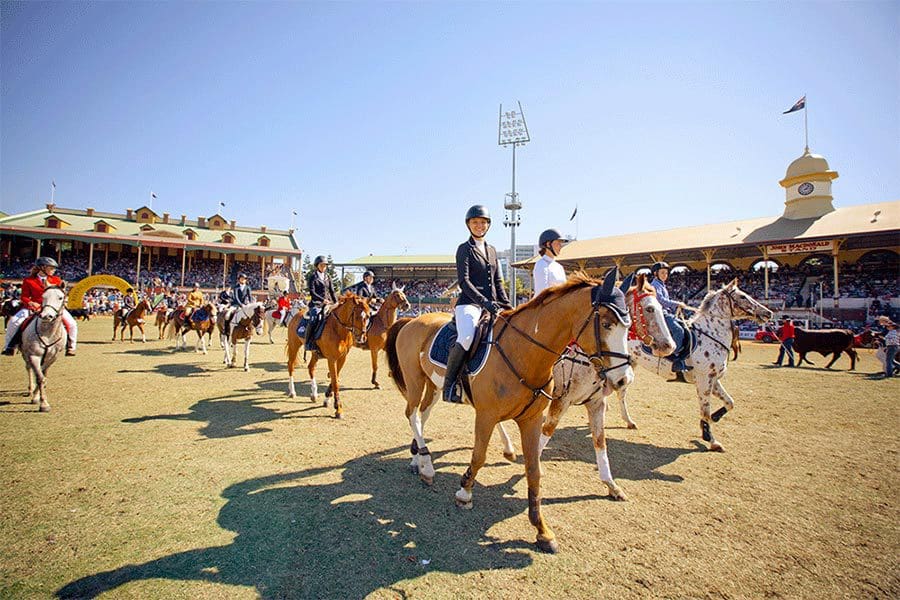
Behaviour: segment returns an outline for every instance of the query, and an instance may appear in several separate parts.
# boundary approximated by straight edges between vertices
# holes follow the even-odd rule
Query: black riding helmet
[[[365,277],[370,276],[374,278],[374,272],[373,272],[370,270],[366,270],[363,275],[363,277]]]
[[[315,258],[315,259],[313,264],[314,268],[323,263],[327,263],[327,260],[325,256],[321,255],[320,255]]]
[[[539,239],[539,248],[546,248],[553,242],[557,240],[565,241],[565,239],[562,235],[560,231],[554,228],[546,230],[540,234]]]
[[[55,260],[50,257],[42,256],[37,258],[35,265],[39,267],[46,267],[59,268],[58,264]]]
[[[654,276],[661,269],[669,269],[669,264],[664,261],[660,261],[653,264],[651,268],[651,272]]]
[[[465,217],[465,221],[467,228],[470,220],[474,218],[485,218],[488,222],[488,229],[490,228],[491,222],[491,218],[488,209],[483,205],[474,205],[468,209]]]

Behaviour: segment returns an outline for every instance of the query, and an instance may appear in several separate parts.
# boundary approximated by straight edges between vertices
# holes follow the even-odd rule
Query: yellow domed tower
[[[833,199],[831,188],[831,182],[839,176],[837,172],[829,169],[829,165],[824,157],[810,153],[808,146],[803,155],[791,163],[787,170],[785,178],[778,183],[787,190],[783,218],[795,220],[819,217],[835,210],[832,203]]]

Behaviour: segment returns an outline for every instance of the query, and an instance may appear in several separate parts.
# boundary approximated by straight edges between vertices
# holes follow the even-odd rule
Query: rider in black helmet
[[[308,350],[313,351],[318,350],[315,342],[324,326],[324,307],[329,304],[334,304],[338,302],[332,280],[327,273],[328,263],[325,256],[320,255],[315,258],[313,265],[314,267],[307,276],[307,288],[311,297],[309,305],[310,322],[308,326],[308,333],[306,339],[306,346]]]
[[[665,312],[664,317],[668,328],[676,345],[675,355],[673,359],[672,371],[676,376],[676,381],[685,382],[684,372],[688,370],[685,361],[691,349],[682,348],[686,333],[681,321],[675,318],[675,314],[681,303],[671,300],[665,283],[669,274],[669,264],[663,261],[657,261],[651,268],[652,278],[651,285],[656,289],[656,295]]]
[[[484,205],[473,205],[466,213],[465,222],[470,234],[469,239],[458,247],[456,254],[457,275],[460,293],[455,310],[457,341],[449,352],[443,390],[443,400],[460,404],[462,397],[457,381],[465,356],[473,341],[476,327],[484,309],[494,314],[510,307],[509,299],[502,283],[496,249],[484,241],[491,224],[491,216]]]
[[[564,268],[555,260],[565,241],[558,229],[547,229],[539,235],[539,251],[541,258],[535,262],[533,272],[534,294],[536,295],[548,287],[561,284],[567,280]]]

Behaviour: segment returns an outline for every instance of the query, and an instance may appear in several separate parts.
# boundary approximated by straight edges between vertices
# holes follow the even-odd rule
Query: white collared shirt
[[[561,264],[553,258],[549,256],[549,253],[545,253],[535,264],[533,272],[534,286],[534,295],[538,294],[546,288],[566,282],[566,276],[565,271]]]

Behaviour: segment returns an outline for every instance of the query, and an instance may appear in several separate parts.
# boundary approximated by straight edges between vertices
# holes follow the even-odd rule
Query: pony
[[[607,378],[601,377],[593,367],[583,350],[575,346],[569,346],[553,368],[554,387],[549,409],[541,429],[540,448],[541,453],[554,433],[562,417],[571,405],[584,405],[588,414],[599,475],[613,499],[623,501],[628,498],[612,477],[605,438],[605,416],[607,405],[606,399],[613,391]],[[620,289],[624,294],[631,321],[628,337],[640,341],[651,349],[655,356],[666,356],[675,350],[675,343],[666,326],[663,309],[657,298],[655,288],[648,283],[644,274],[631,274],[622,282]],[[502,423],[498,423],[498,428],[505,447],[504,455],[508,458],[514,458],[515,452],[512,442]],[[621,415],[630,430],[637,427],[628,412],[624,402],[620,402]],[[618,391],[619,399],[624,398],[626,386],[619,386]]]
[[[398,287],[394,283],[391,293],[387,296],[379,309],[371,319],[365,342],[356,346],[361,349],[369,350],[371,355],[372,373],[371,382],[376,390],[381,388],[376,378],[378,366],[378,352],[384,348],[387,337],[387,333],[391,326],[396,322],[398,311],[405,311],[410,309],[410,304],[404,293],[404,287]]]
[[[28,395],[32,397],[32,403],[39,404],[39,412],[49,412],[50,406],[46,390],[46,380],[47,372],[67,343],[67,335],[62,323],[62,313],[65,308],[65,292],[63,286],[49,286],[43,292],[40,311],[29,320],[22,324],[20,348],[29,378]]]
[[[125,326],[129,326],[130,342],[134,342],[133,335],[133,330],[136,325],[141,333],[141,341],[146,343],[146,339],[143,325],[144,321],[144,315],[152,309],[148,299],[144,298],[136,306],[123,317],[119,316],[118,312],[114,313],[114,324],[112,341],[115,341],[117,331],[121,328],[120,341],[124,341]]]
[[[318,350],[314,352],[308,363],[311,389],[310,397],[313,402],[317,401],[318,389],[315,377],[315,367],[320,357],[324,357],[328,363],[330,382],[322,407],[328,407],[328,397],[333,393],[334,398],[335,418],[340,420],[343,414],[338,377],[354,342],[360,344],[365,342],[370,316],[370,309],[366,301],[351,292],[346,292],[340,297],[338,302],[327,314],[322,334],[317,343]],[[289,394],[292,399],[296,397],[294,374],[299,352],[306,340],[297,334],[297,327],[307,310],[303,309],[290,320],[286,345],[289,380]]]
[[[21,307],[21,302],[17,299],[11,298],[4,301],[0,307],[0,312],[4,319],[4,327],[8,326],[8,320],[19,311]]]
[[[174,311],[174,309],[163,307],[161,307],[155,310],[155,326],[157,326],[159,335],[158,339],[163,340],[165,329],[171,318]]]
[[[543,413],[549,402],[553,366],[568,344],[574,340],[582,349],[594,368],[616,389],[627,385],[634,379],[627,353],[626,336],[630,323],[622,292],[615,287],[616,269],[611,269],[602,284],[581,274],[574,274],[563,284],[549,288],[518,308],[499,313],[492,325],[491,351],[477,375],[463,376],[467,399],[475,408],[475,442],[470,463],[455,495],[457,506],[472,508],[474,480],[485,461],[486,449],[495,426],[502,420],[515,420],[520,430],[528,488],[529,521],[537,530],[537,545],[540,550],[553,553],[559,551],[556,537],[541,513],[540,437]],[[433,482],[434,470],[424,438],[423,428],[444,383],[444,370],[429,361],[428,350],[433,339],[450,318],[445,313],[430,313],[411,319],[400,319],[389,330],[386,348],[391,377],[406,399],[406,416],[415,437],[410,451],[417,455],[419,476],[427,485]]]
[[[213,331],[216,327],[217,308],[212,302],[207,302],[200,308],[206,311],[207,318],[200,322],[192,320],[193,312],[189,317],[185,317],[184,309],[176,309],[169,322],[168,336],[169,340],[175,338],[175,350],[186,348],[185,336],[190,331],[196,331],[198,336],[196,352],[207,353],[207,340],[211,343]],[[206,334],[207,339],[203,338]]]
[[[254,331],[261,336],[265,311],[263,302],[254,302],[237,309],[227,323],[224,322],[224,313],[220,314],[217,324],[219,328],[221,344],[224,350],[224,363],[229,367],[234,367],[236,358],[236,346],[238,341],[244,340],[244,371],[249,371],[249,354],[251,339]]]
[[[288,312],[288,316],[282,320],[284,316],[282,313],[281,318],[276,318],[274,313],[280,313],[280,309],[276,307],[265,311],[264,319],[269,340],[271,344],[276,343],[272,337],[272,333],[277,327],[279,323],[289,323],[291,319],[296,313],[298,309],[292,307]]]
[[[686,362],[693,369],[684,373],[686,380],[694,384],[699,399],[701,436],[712,451],[724,451],[724,447],[713,436],[711,424],[717,422],[730,410],[734,409],[734,400],[726,391],[720,381],[726,373],[728,358],[731,351],[732,319],[751,319],[762,325],[772,318],[774,313],[739,288],[736,278],[719,289],[708,293],[695,313],[686,323],[696,342]],[[629,340],[629,353],[637,364],[663,377],[670,373],[670,363],[664,359],[650,356],[642,351],[640,340]],[[710,404],[712,395],[718,398],[725,404],[711,414]],[[625,407],[627,391],[623,390],[619,398],[620,403]]]

